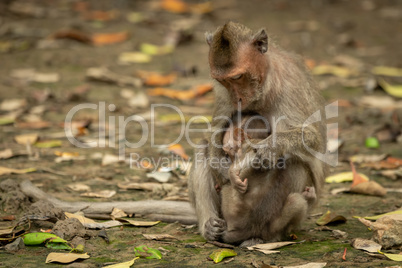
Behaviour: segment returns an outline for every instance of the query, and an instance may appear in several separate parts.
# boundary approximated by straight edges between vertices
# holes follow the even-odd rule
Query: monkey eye
[[[230,78],[233,80],[237,80],[240,79],[243,75],[244,74],[239,74]]]

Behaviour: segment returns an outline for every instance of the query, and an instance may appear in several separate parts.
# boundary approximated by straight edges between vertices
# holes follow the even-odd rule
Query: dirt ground
[[[402,159],[402,138],[401,133],[402,107],[400,98],[390,96],[376,84],[381,79],[370,71],[375,66],[402,67],[402,1],[280,0],[267,1],[249,0],[212,1],[212,11],[200,15],[193,11],[201,1],[187,1],[193,8],[179,14],[162,8],[161,1],[77,1],[71,0],[49,1],[6,1],[0,2],[0,102],[5,103],[0,112],[0,151],[11,149],[14,157],[1,157],[0,166],[19,170],[33,168],[35,172],[0,175],[0,230],[15,225],[23,215],[48,216],[50,221],[32,224],[31,231],[56,228],[57,234],[63,236],[64,226],[55,227],[51,220],[64,218],[62,211],[47,209],[51,215],[30,206],[35,200],[24,195],[17,184],[27,179],[47,194],[65,201],[131,201],[153,199],[187,200],[187,174],[176,170],[168,188],[160,187],[151,191],[125,189],[118,186],[130,182],[140,183],[156,181],[147,177],[145,168],[130,168],[130,162],[117,162],[114,157],[110,163],[105,163],[105,154],[139,157],[143,159],[157,159],[170,156],[169,149],[152,146],[150,133],[144,145],[138,148],[126,148],[122,154],[122,132],[108,136],[104,147],[80,148],[73,145],[64,134],[65,119],[71,109],[85,103],[96,104],[95,109],[82,109],[73,116],[73,132],[80,141],[105,141],[100,119],[106,114],[106,134],[131,115],[142,115],[150,122],[150,104],[171,104],[181,109],[186,117],[198,115],[211,117],[214,100],[213,92],[185,100],[150,95],[149,91],[157,86],[132,86],[91,80],[86,77],[87,69],[94,67],[107,67],[111,72],[133,78],[139,69],[167,74],[175,71],[179,77],[168,88],[185,90],[211,82],[207,60],[208,48],[203,35],[230,20],[238,21],[253,29],[265,27],[270,36],[270,42],[276,42],[284,48],[302,55],[311,68],[325,64],[342,66],[352,74],[315,76],[327,104],[338,100],[339,114],[331,123],[337,123],[342,144],[338,151],[339,165],[331,170],[331,174],[350,170],[349,157],[358,154],[384,154]],[[296,235],[301,243],[279,249],[279,254],[266,255],[260,252],[234,248],[238,255],[228,263],[215,264],[233,267],[262,267],[300,265],[312,262],[326,262],[328,267],[382,267],[399,266],[398,262],[365,253],[352,247],[351,243],[354,238],[372,238],[372,232],[352,216],[371,216],[400,209],[402,205],[402,185],[401,172],[393,180],[381,174],[379,170],[357,165],[358,172],[363,173],[390,191],[383,197],[348,193],[330,194],[333,189],[350,186],[350,182],[326,184],[322,199]],[[196,226],[163,222],[151,227],[115,227],[106,230],[110,243],[98,235],[99,229],[86,232],[78,226],[69,240],[76,236],[85,238],[85,250],[91,258],[73,263],[68,267],[100,267],[104,265],[131,260],[134,256],[133,248],[142,245],[162,250],[162,260],[137,259],[134,266],[181,267],[214,266],[207,258],[217,247],[206,242],[199,234]],[[30,246],[14,251],[5,251],[4,246],[11,240],[1,239],[0,267],[44,267],[47,254],[56,250],[38,246]],[[176,112],[168,107],[156,108],[153,144],[166,144],[174,141],[183,130]],[[147,63],[123,63],[118,60],[123,52],[140,51],[143,42],[157,45],[170,44],[175,43],[173,52],[155,56]],[[332,224],[327,228],[316,227],[316,220],[328,209],[348,219],[345,223]],[[37,133],[41,141],[57,141],[57,147],[43,148],[14,140],[17,135]],[[97,43],[88,37],[94,33],[111,33],[128,32],[123,42],[113,41],[109,44]],[[132,143],[139,141],[143,133],[139,123],[132,122],[126,125],[125,136]],[[198,142],[204,134],[193,132],[188,139],[182,138],[178,142],[190,157],[194,151],[190,142]],[[42,81],[30,71],[14,74],[17,69],[32,69],[38,73],[58,73],[59,79]],[[102,190],[117,191],[111,198],[94,198],[80,195],[84,192],[97,192]],[[147,240],[142,234],[170,234],[177,239],[167,241]],[[145,105],[129,102],[137,92],[146,92],[141,95],[150,101]],[[365,139],[376,136],[380,143],[379,148],[366,148]],[[402,84],[401,75],[392,77],[382,76],[390,84]],[[12,99],[23,99],[16,104],[17,108],[6,108]],[[69,186],[79,184],[87,186],[84,190],[75,190]],[[335,236],[332,230],[338,230],[348,233],[343,237]],[[402,250],[400,245],[386,251],[397,254]],[[190,127],[204,129],[207,124],[197,123]],[[3,216],[14,215],[16,220],[6,221]],[[70,35],[62,34],[61,30],[69,30]],[[389,98],[385,105],[381,103],[384,97]],[[110,136],[115,137],[115,147],[111,141]],[[367,104],[365,97],[370,97],[371,102]],[[45,264],[53,267],[61,264]],[[11,117],[9,124],[3,122]],[[101,108],[104,102],[104,115]]]

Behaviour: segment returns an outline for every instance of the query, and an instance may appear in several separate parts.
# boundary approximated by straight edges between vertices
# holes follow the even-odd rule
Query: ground
[[[204,40],[204,31],[212,31],[229,20],[238,21],[253,29],[266,28],[271,42],[276,42],[285,49],[302,55],[310,67],[341,62],[347,70],[354,69],[357,73],[346,78],[333,76],[315,76],[327,104],[339,100],[339,115],[333,122],[338,123],[340,139],[344,142],[338,151],[339,165],[330,169],[332,174],[350,170],[348,157],[358,154],[387,154],[396,158],[402,158],[401,128],[402,112],[400,102],[383,107],[361,105],[364,96],[378,96],[378,102],[387,95],[380,87],[370,86],[379,79],[370,72],[372,67],[383,65],[401,68],[402,48],[402,26],[401,1],[342,1],[338,0],[318,1],[288,1],[284,0],[266,1],[248,0],[214,1],[210,13],[199,15],[189,13],[177,14],[161,8],[159,1],[5,1],[0,4],[0,100],[6,102],[15,98],[26,100],[12,124],[1,125],[0,151],[9,149],[22,155],[2,160],[0,166],[18,169],[35,168],[41,172],[0,175],[0,182],[10,179],[19,182],[27,179],[50,195],[65,201],[116,201],[162,199],[170,195],[162,191],[123,190],[117,184],[129,181],[140,182],[150,181],[144,169],[132,169],[128,163],[101,164],[103,154],[118,155],[120,147],[108,144],[103,148],[79,148],[70,143],[64,135],[63,123],[69,111],[78,104],[89,103],[99,105],[94,109],[83,109],[73,119],[92,123],[87,127],[74,128],[81,133],[80,139],[100,141],[102,137],[97,132],[102,115],[101,104],[105,102],[107,122],[114,118],[118,127],[128,116],[150,112],[150,107],[129,106],[128,99],[121,94],[122,88],[148,93],[151,86],[134,87],[90,80],[86,77],[87,68],[104,66],[116,73],[132,77],[139,69],[167,73],[178,71],[179,77],[169,88],[180,90],[211,82],[207,59],[208,47]],[[371,238],[372,233],[353,216],[368,216],[401,209],[401,193],[389,191],[384,197],[344,193],[333,195],[329,192],[336,188],[350,186],[350,181],[338,184],[326,184],[321,200],[296,236],[302,243],[282,248],[279,254],[265,255],[260,252],[234,248],[238,255],[229,264],[217,264],[233,267],[251,267],[251,263],[282,266],[303,264],[311,262],[327,262],[328,267],[382,267],[398,265],[395,261],[370,256],[351,247],[353,238]],[[70,267],[100,267],[106,263],[127,261],[133,258],[133,248],[140,245],[167,250],[162,260],[137,259],[135,266],[186,267],[214,265],[207,258],[217,247],[207,243],[199,234],[195,226],[187,227],[178,223],[161,223],[152,227],[128,227],[107,229],[110,244],[100,237],[92,237],[86,241],[85,251],[92,257]],[[164,45],[167,37],[174,38],[172,24],[184,19],[181,25],[183,39],[170,54],[153,56],[151,62],[123,64],[117,60],[122,52],[139,51],[142,43]],[[0,251],[0,267],[41,267],[52,250],[44,247],[27,247],[16,252]],[[213,92],[186,100],[175,100],[162,96],[148,96],[150,104],[170,104],[178,106],[186,116],[202,115],[211,117],[214,100]],[[180,136],[182,129],[172,108],[156,108],[155,144],[170,143]],[[60,29],[77,29],[88,34],[103,33],[128,32],[127,41],[100,45],[68,39],[54,39]],[[7,189],[2,189],[0,216],[15,215],[17,219],[26,214],[31,200],[7,197]],[[328,209],[348,219],[345,223],[330,225],[331,229],[344,231],[349,235],[344,238],[335,238],[332,232],[318,228],[315,222]],[[63,143],[58,148],[41,148],[15,143],[15,135],[37,132],[41,140],[59,140]],[[42,83],[12,76],[13,70],[31,68],[40,73],[58,73],[61,79],[53,83]],[[152,145],[150,136],[141,148],[126,148],[125,156],[135,153],[142,157],[158,159],[167,152]],[[96,199],[80,196],[80,192],[72,190],[66,186],[78,183],[89,185],[92,191],[113,190],[117,192],[113,197]],[[359,167],[358,172],[364,173],[387,189],[402,189],[402,179],[391,180],[368,168]],[[365,139],[378,133],[388,123],[391,127],[391,138],[380,138],[380,148],[372,149],[365,147]],[[185,174],[173,178],[173,185],[179,189],[172,198],[187,198]],[[128,141],[135,142],[140,140],[142,133],[138,123],[129,123],[125,132]],[[170,234],[178,239],[171,241],[146,240],[142,234]],[[55,162],[58,153],[78,153],[82,160]],[[95,10],[114,11],[117,16],[107,15],[106,20],[89,18],[90,12]],[[143,21],[130,22],[126,16],[133,12],[147,16]],[[179,142],[190,157],[194,151],[189,141],[183,138]],[[402,84],[401,77],[386,78],[390,84]],[[195,133],[190,136],[192,142],[199,141],[203,134]],[[47,39],[55,48],[38,48]],[[38,128],[38,118],[49,124],[44,128]],[[38,106],[45,111],[35,114],[30,108]],[[0,221],[1,229],[16,222]],[[0,116],[10,115],[6,109],[2,109]],[[195,124],[194,128],[205,128],[205,124]],[[346,261],[341,258],[347,248]],[[397,253],[401,250],[393,248],[390,252]],[[121,136],[116,138],[116,144],[121,142]],[[116,109],[109,109],[109,104],[115,105]],[[202,1],[188,1],[193,5]],[[113,125],[107,124],[108,129],[113,129]],[[43,11],[35,13],[35,7]]]

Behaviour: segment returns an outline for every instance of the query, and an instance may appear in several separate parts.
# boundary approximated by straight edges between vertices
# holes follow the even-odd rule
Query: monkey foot
[[[215,218],[211,217],[205,224],[205,232],[204,237],[208,240],[213,240],[213,241],[217,240],[221,237],[223,233],[226,229],[227,228],[225,220],[219,218]]]
[[[238,246],[241,248],[245,248],[253,246],[259,244],[263,243],[263,240],[259,238],[252,238],[250,239],[249,239],[243,242]]]
[[[302,194],[304,198],[308,201],[313,201],[317,198],[316,195],[315,189],[312,185],[311,187],[307,186],[306,185],[304,192]]]

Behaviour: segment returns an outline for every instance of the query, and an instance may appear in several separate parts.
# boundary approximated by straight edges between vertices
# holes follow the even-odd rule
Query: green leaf
[[[237,254],[234,250],[230,249],[222,248],[224,249],[220,249],[216,250],[211,254],[208,256],[216,263],[217,263],[221,262],[224,258],[228,257],[237,256]]]
[[[373,137],[368,137],[365,142],[365,146],[368,148],[373,148],[375,149],[380,147],[379,140],[378,142],[377,138]]]
[[[67,250],[72,250],[73,248],[66,243],[64,242],[55,242],[51,241],[47,243],[44,245],[48,248],[54,249]]]
[[[145,245],[142,245],[135,248],[134,249],[135,255],[136,257],[140,257],[148,259],[162,259],[162,255],[160,251],[156,249],[150,248]]]
[[[62,141],[58,140],[48,140],[50,141],[45,141],[37,142],[33,145],[36,147],[41,148],[46,148],[61,147],[62,145]]]
[[[378,251],[379,253],[384,255],[388,258],[394,261],[398,261],[401,262],[402,260],[402,254],[394,254],[384,253],[380,251]]]
[[[382,217],[387,215],[391,215],[402,214],[402,209],[398,210],[382,214],[374,216],[370,216],[364,217],[364,219],[371,220],[376,220]]]
[[[27,245],[39,245],[44,243],[50,240],[54,243],[67,243],[67,241],[53,234],[48,233],[36,232],[34,233],[29,233],[23,236],[24,244]]]

